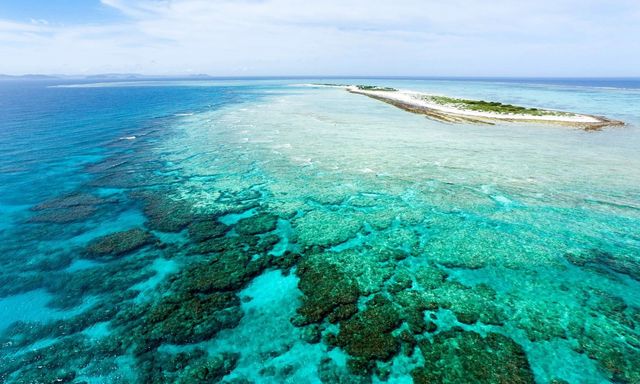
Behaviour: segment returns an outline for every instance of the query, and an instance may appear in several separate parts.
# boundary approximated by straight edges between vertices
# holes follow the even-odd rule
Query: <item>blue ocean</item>
[[[0,383],[640,383],[640,79],[536,79],[408,78],[248,79],[164,80],[95,83],[66,80],[0,80]],[[574,127],[508,122],[492,125],[442,123],[339,88],[313,87],[309,83],[367,84],[603,116],[623,121],[627,124],[590,132]]]

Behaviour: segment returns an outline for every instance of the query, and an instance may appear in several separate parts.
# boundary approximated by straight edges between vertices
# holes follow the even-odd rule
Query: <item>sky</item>
[[[350,76],[444,76],[625,77],[640,76],[640,0],[396,0],[390,1],[364,0],[0,0],[0,74],[63,74],[136,73],[152,75],[274,76],[305,75]]]

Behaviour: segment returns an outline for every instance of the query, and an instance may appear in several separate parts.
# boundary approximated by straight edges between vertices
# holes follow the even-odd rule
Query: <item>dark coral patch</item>
[[[73,193],[45,201],[31,208],[36,214],[27,221],[33,223],[46,223],[65,224],[88,219],[96,213],[99,207],[114,201],[84,193]]]
[[[271,258],[265,257],[253,258],[250,254],[239,249],[232,249],[217,256],[205,262],[192,265],[178,275],[171,277],[175,282],[175,288],[181,291],[204,293],[219,291],[231,291],[239,289],[265,269],[269,264]]]
[[[152,243],[156,237],[144,230],[136,228],[130,230],[109,234],[91,241],[86,248],[87,254],[90,258],[118,257]]]
[[[130,194],[134,198],[143,200],[144,213],[148,220],[146,224],[150,229],[166,232],[179,232],[188,226],[195,219],[191,207],[188,203],[168,197],[168,192],[156,191],[152,192],[138,192]]]
[[[93,206],[80,205],[78,206],[72,206],[65,208],[50,209],[38,211],[39,213],[29,218],[28,222],[33,223],[44,223],[65,224],[79,221],[87,219],[96,213],[97,209]]]
[[[179,344],[195,343],[209,339],[214,336],[222,329],[231,328],[237,325],[242,317],[242,311],[239,306],[239,299],[232,293],[211,293],[213,294],[201,295],[178,294],[168,296],[153,306],[148,312],[139,328],[134,331],[139,342],[136,351],[140,353],[153,348],[164,342]]]
[[[229,227],[219,221],[214,217],[212,218],[202,219],[192,222],[188,227],[188,231],[190,239],[196,242],[202,242],[209,239],[224,236],[227,231],[228,231]]]
[[[222,354],[207,358],[191,364],[187,368],[181,375],[177,383],[182,384],[205,384],[218,382],[226,375],[230,373],[235,367],[239,358],[239,355],[234,353],[222,353]]]
[[[277,224],[278,216],[272,214],[266,213],[262,213],[246,218],[242,219],[237,223],[236,227],[236,231],[241,234],[246,235],[255,235],[270,232],[276,229]]]
[[[241,239],[238,237],[228,237],[216,237],[205,240],[189,249],[189,254],[199,254],[218,253],[228,251],[239,250],[243,250],[249,245],[242,242],[243,239]]]
[[[478,383],[497,384],[522,384],[535,382],[529,363],[522,347],[506,336],[494,333],[489,333],[484,337],[477,333],[464,331],[458,327],[454,329],[435,335],[432,341],[424,340],[419,345],[425,360],[425,366],[415,369],[412,374],[415,383],[447,383],[474,384]]]
[[[36,211],[50,209],[59,209],[82,206],[93,206],[105,203],[105,199],[93,195],[81,193],[75,193],[64,196],[48,200],[33,207],[32,210]]]
[[[369,304],[366,309],[353,317],[340,323],[340,331],[337,337],[337,344],[346,350],[351,356],[369,361],[376,360],[388,360],[398,352],[400,348],[400,342],[392,335],[392,331],[396,329],[401,323],[400,315],[391,301],[378,294]]]
[[[321,321],[335,309],[343,305],[353,304],[357,302],[360,294],[359,290],[355,282],[347,276],[339,271],[335,265],[322,263],[322,262],[309,259],[306,259],[298,264],[297,275],[301,278],[298,286],[303,293],[302,306],[298,309],[298,313],[304,317],[303,323],[315,323]]]
[[[354,304],[342,304],[334,309],[329,315],[326,319],[331,323],[337,323],[341,321],[346,320],[350,318],[358,312],[358,307]]]
[[[640,260],[632,255],[622,254],[616,254],[598,249],[592,249],[578,253],[566,253],[565,258],[571,263],[580,267],[586,267],[605,272],[611,271],[626,275],[640,282]]]

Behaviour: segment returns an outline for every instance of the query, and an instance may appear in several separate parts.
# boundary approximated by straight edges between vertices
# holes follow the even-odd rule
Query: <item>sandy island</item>
[[[597,130],[609,126],[620,126],[626,123],[600,116],[582,114],[536,108],[529,108],[494,102],[453,98],[385,87],[358,85],[316,84],[314,85],[337,87],[343,88],[352,93],[365,95],[374,99],[384,102],[413,113],[422,114],[439,121],[454,123],[470,123],[493,124],[501,121],[552,124],[582,128],[586,130]]]

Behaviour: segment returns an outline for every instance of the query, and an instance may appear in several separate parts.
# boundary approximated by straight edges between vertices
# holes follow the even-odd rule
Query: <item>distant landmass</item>
[[[26,80],[33,79],[31,80],[50,79],[54,79],[59,77],[48,75],[43,75],[29,74],[16,76],[3,74],[0,74],[0,80],[4,80],[21,79]]]
[[[111,74],[81,75],[50,75],[36,74],[14,75],[0,74],[0,80],[70,80],[133,80],[169,79],[174,78],[205,79],[215,78],[206,74],[180,75],[171,76],[134,74],[109,73]]]

